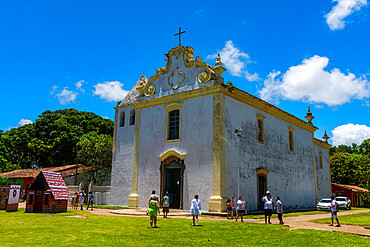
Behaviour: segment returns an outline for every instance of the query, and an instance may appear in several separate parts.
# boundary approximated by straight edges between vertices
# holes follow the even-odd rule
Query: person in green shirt
[[[152,200],[149,201],[149,210],[148,214],[150,217],[150,227],[152,228],[154,222],[154,228],[158,227],[157,226],[157,217],[158,213],[160,213],[158,202],[156,196],[154,196],[153,195]]]

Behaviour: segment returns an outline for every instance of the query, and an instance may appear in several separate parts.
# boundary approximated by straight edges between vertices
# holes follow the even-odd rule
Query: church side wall
[[[111,180],[111,188],[109,198],[109,205],[119,205],[128,206],[128,197],[131,193],[132,185],[133,159],[134,145],[135,125],[129,125],[129,120],[130,112],[133,107],[128,107],[126,108],[120,108],[118,111],[118,116],[121,116],[121,112],[124,111],[125,113],[125,124],[122,128],[117,122],[116,151],[113,155],[112,167]]]
[[[147,207],[149,197],[153,189],[160,195],[160,169],[161,162],[158,157],[170,150],[174,150],[186,156],[184,160],[185,166],[184,177],[183,200],[183,209],[190,209],[190,202],[194,195],[198,194],[201,200],[204,210],[208,210],[208,203],[209,199],[212,195],[212,161],[213,153],[212,149],[213,137],[212,122],[213,96],[207,96],[175,103],[184,103],[182,109],[182,121],[181,142],[169,143],[165,143],[166,115],[165,105],[142,109],[141,114],[141,124],[139,156],[138,185],[139,207]]]
[[[237,197],[238,179],[238,163],[240,166],[240,183],[239,181],[240,192],[247,204],[247,210],[257,210],[258,206],[257,177],[256,168],[263,168],[268,170],[267,181],[267,189],[271,191],[272,196],[279,196],[282,201],[285,208],[302,208],[315,207],[315,181],[313,145],[312,133],[308,132],[282,120],[233,99],[226,97],[225,121],[226,129],[225,139],[226,159],[226,198]],[[265,115],[264,124],[265,145],[257,143],[257,119],[256,114],[261,114]],[[288,127],[294,126],[294,152],[289,152]],[[240,128],[243,130],[239,138],[234,132],[235,128]]]
[[[329,154],[328,150],[324,148],[317,145],[315,145],[316,161],[317,176],[318,190],[318,199],[320,200],[323,198],[330,198],[331,194],[331,190],[330,171],[329,158]],[[323,166],[321,170],[320,163],[320,152],[322,155],[322,160]]]

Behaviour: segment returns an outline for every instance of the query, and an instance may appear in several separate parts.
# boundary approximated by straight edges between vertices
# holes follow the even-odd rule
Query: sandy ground
[[[365,229],[364,226],[352,225],[343,225],[343,224],[339,227],[330,226],[327,224],[314,223],[309,221],[317,219],[321,219],[330,217],[330,213],[326,214],[319,214],[303,215],[283,217],[284,225],[289,226],[290,230],[301,229],[310,229],[330,231],[337,232],[341,232],[345,233],[358,235],[366,237],[370,237],[370,229]],[[116,216],[142,217],[146,217],[146,208],[132,209],[123,209],[117,210],[94,208],[94,210],[89,210],[89,212],[99,215]],[[171,209],[168,218],[191,218],[188,211],[184,210],[175,210]],[[349,211],[340,211],[338,214],[339,222],[341,216],[346,215],[362,213],[369,212],[370,210],[351,210]],[[211,217],[205,216],[201,216],[200,220],[228,221],[225,217],[221,217],[215,216]],[[260,223],[264,224],[264,219],[244,219],[244,222],[249,223]],[[271,224],[278,224],[279,222],[276,215],[271,219]],[[25,208],[25,203],[20,203],[19,208]]]

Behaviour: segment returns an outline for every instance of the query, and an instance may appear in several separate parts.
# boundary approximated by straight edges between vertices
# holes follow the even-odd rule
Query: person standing
[[[157,217],[158,213],[160,213],[159,207],[158,200],[156,196],[153,196],[149,203],[149,210],[148,214],[150,217],[150,227],[152,228],[154,222],[154,228],[157,228]]]
[[[284,223],[282,218],[283,212],[282,204],[279,197],[277,196],[275,200],[276,200],[276,203],[275,208],[278,216],[279,222],[279,224],[283,225]]]
[[[77,210],[79,201],[79,195],[77,191],[76,190],[74,197],[74,202],[73,206],[74,204],[74,209]]]
[[[240,196],[237,202],[237,213],[236,222],[238,219],[240,215],[241,219],[241,222],[243,222],[243,216],[245,212],[245,201],[243,201],[243,197],[241,196]]]
[[[337,223],[336,227],[340,227],[340,225],[339,221],[337,217],[338,208],[338,204],[336,200],[335,201],[334,196],[331,196],[332,203],[331,204],[329,207],[331,208],[331,224],[328,226],[333,226],[333,222],[335,218]]]
[[[265,225],[268,222],[270,224],[271,224],[271,220],[272,210],[274,207],[274,203],[269,191],[266,191],[266,193],[264,197],[260,200],[264,202],[265,220]],[[268,218],[268,221],[267,220]]]
[[[233,208],[231,204],[231,200],[229,198],[227,201],[227,206],[226,204],[227,208],[227,219],[229,219],[230,215],[232,220],[233,218]]]
[[[92,192],[90,191],[88,195],[88,200],[87,209],[88,211],[90,204],[91,206],[91,210],[93,210],[93,206],[94,196]]]
[[[201,209],[202,211],[201,203],[199,199],[198,195],[195,195],[193,200],[191,202],[190,215],[194,216],[193,217],[193,226],[198,226],[198,216],[201,215]]]
[[[83,203],[86,195],[84,191],[85,190],[81,190],[79,194],[79,203],[81,207],[81,209],[79,210],[83,210]]]
[[[167,215],[169,212],[170,199],[168,193],[168,192],[167,190],[163,198],[162,199],[162,205],[163,217],[166,218],[167,218]]]

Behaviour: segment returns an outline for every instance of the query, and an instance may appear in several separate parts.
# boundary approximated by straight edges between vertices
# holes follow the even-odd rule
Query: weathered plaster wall
[[[256,168],[263,167],[269,171],[267,178],[267,186],[273,196],[280,196],[285,208],[294,208],[315,207],[315,178],[314,170],[312,134],[293,125],[228,97],[226,97],[226,111],[225,115],[226,127],[226,141],[225,145],[226,153],[226,197],[230,198],[233,196],[237,197],[238,162],[240,165],[240,193],[246,201],[248,210],[257,210],[257,181]],[[264,121],[265,144],[259,144],[257,141],[257,119],[256,114],[262,114],[266,117]],[[288,126],[294,126],[294,139],[295,153],[289,152],[288,133]],[[234,132],[235,128],[243,128],[240,138]]]
[[[166,112],[164,106],[158,106],[141,110],[141,125],[140,142],[138,180],[139,207],[147,207],[148,199],[152,190],[156,190],[158,195],[160,192],[160,161],[159,156],[170,150],[175,150],[182,154],[187,154],[184,160],[186,168],[184,174],[184,186],[183,195],[184,209],[189,209],[191,200],[195,194],[199,195],[205,210],[208,208],[208,201],[212,194],[212,144],[213,140],[212,119],[212,104],[213,100],[212,96],[208,96],[176,103],[184,103],[182,110],[182,131],[181,142],[171,143],[165,143],[165,134]]]
[[[317,174],[318,192],[318,199],[320,200],[323,198],[330,198],[331,194],[330,170],[329,161],[329,157],[328,150],[324,148],[317,145],[315,145],[316,161]],[[323,169],[320,168],[320,151],[323,155],[322,154],[323,165]]]
[[[116,151],[113,155],[112,167],[111,184],[111,189],[109,199],[109,205],[122,205],[127,206],[128,197],[131,193],[132,181],[133,159],[134,145],[135,125],[129,125],[130,112],[133,107],[132,106],[125,108],[120,108],[118,111],[119,116],[121,115],[121,111],[125,111],[125,126],[121,128],[117,122]]]
[[[143,97],[143,100],[147,100],[151,99],[179,93],[181,92],[188,91],[208,86],[212,84],[212,80],[206,84],[199,83],[198,78],[199,74],[204,71],[204,68],[198,68],[195,66],[188,68],[184,65],[183,59],[184,53],[181,53],[176,60],[176,56],[172,56],[172,63],[170,68],[167,74],[158,76],[160,77],[151,83],[156,87],[156,91],[154,95],[150,97]],[[172,75],[172,73],[176,68],[180,69],[185,75],[185,80],[181,84],[179,88],[175,90],[170,86],[168,82],[168,78]],[[175,88],[178,84],[177,82],[181,81],[183,77],[179,76],[176,71],[170,81],[170,82],[173,83]]]

